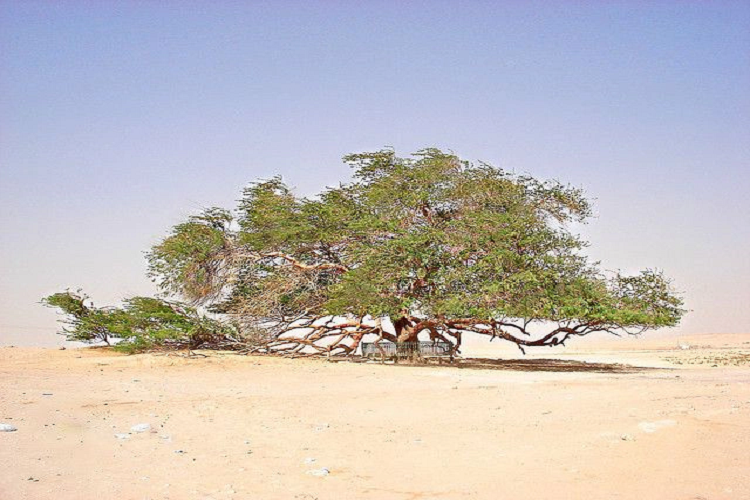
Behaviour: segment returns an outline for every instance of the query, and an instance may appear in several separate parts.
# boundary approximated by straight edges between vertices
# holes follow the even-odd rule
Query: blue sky
[[[392,146],[403,156],[427,145],[450,149],[464,157],[581,186],[596,200],[597,218],[581,230],[592,243],[589,254],[607,269],[661,268],[674,279],[692,311],[677,332],[750,332],[750,37],[750,4],[743,2],[47,2],[0,2],[0,343],[44,343],[56,328],[54,313],[37,305],[40,296],[69,287],[82,287],[100,304],[114,303],[122,296],[155,292],[145,275],[143,253],[181,219],[207,205],[232,206],[245,182],[279,173],[303,195],[348,178],[349,170],[339,160],[346,153]]]

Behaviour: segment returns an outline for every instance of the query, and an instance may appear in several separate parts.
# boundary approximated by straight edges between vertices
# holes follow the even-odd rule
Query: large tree
[[[438,149],[426,149],[403,159],[390,150],[350,155],[343,159],[353,167],[353,180],[309,198],[298,198],[279,177],[254,183],[245,189],[235,212],[211,208],[179,225],[148,254],[150,273],[164,291],[233,318],[253,345],[264,352],[352,354],[367,335],[396,342],[411,342],[421,337],[451,342],[458,349],[462,334],[469,332],[510,341],[521,347],[559,345],[572,337],[601,332],[633,334],[656,328],[676,326],[684,312],[681,299],[672,292],[669,282],[660,272],[646,270],[635,276],[606,275],[581,252],[588,244],[570,230],[572,224],[584,222],[592,215],[590,205],[581,190],[557,182],[516,175],[484,163],[473,164]]]

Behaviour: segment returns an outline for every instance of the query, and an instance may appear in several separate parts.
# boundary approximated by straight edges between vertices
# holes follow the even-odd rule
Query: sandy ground
[[[0,499],[505,499],[750,499],[750,335],[707,335],[693,337],[591,342],[525,356],[500,349],[514,360],[477,362],[473,368],[393,366],[211,354],[205,358],[156,355],[123,356],[99,349],[75,350],[0,348],[0,421],[17,427],[17,432],[0,432]],[[152,430],[133,433],[130,427],[147,422]]]

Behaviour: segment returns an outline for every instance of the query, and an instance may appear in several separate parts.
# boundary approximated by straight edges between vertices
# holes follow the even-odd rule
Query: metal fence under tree
[[[434,357],[448,357],[453,358],[453,345],[447,342],[419,341],[421,342],[410,342],[396,343],[392,342],[368,343],[362,343],[362,353],[363,357],[381,357],[397,359],[409,358],[416,359]]]

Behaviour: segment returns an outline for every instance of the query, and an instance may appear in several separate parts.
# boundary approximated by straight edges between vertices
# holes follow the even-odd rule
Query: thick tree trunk
[[[394,323],[394,326],[398,343],[410,342],[414,342],[418,341],[418,331],[414,328],[415,326],[413,322],[406,317],[402,317]]]

